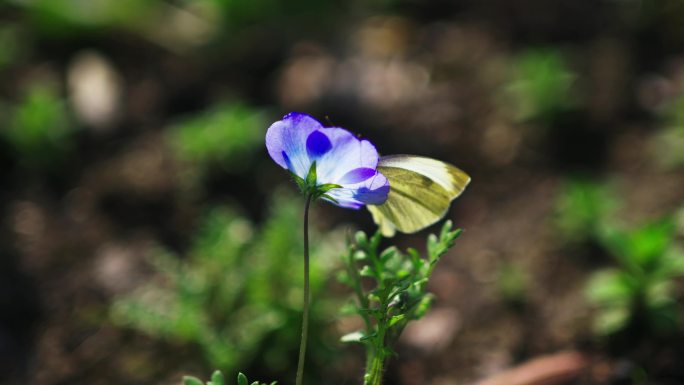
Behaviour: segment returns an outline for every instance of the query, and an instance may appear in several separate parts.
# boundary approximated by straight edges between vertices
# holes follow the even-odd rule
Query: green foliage
[[[6,127],[0,131],[3,139],[10,143],[21,163],[31,167],[43,167],[48,166],[54,161],[65,155],[72,145],[70,140],[74,130],[64,104],[59,95],[50,88],[42,85],[34,85],[28,89],[26,95],[17,105],[10,109],[9,120]]]
[[[557,223],[565,238],[574,241],[592,241],[617,262],[617,267],[600,270],[591,276],[585,290],[588,299],[595,308],[594,331],[600,335],[610,335],[627,330],[636,325],[656,333],[665,334],[676,330],[678,307],[675,296],[674,280],[684,274],[684,254],[675,242],[676,228],[674,221],[669,218],[646,224],[631,230],[625,228],[613,215],[620,202],[617,197],[607,186],[581,181],[575,181],[567,184],[560,196],[557,207]]]
[[[73,28],[119,26],[129,26],[137,22],[143,22],[153,6],[158,6],[160,2],[156,0],[150,0],[142,2],[137,0],[101,0],[88,2],[86,7],[83,2],[71,0],[38,0],[26,1],[10,0],[9,3],[24,9],[31,17],[38,27],[49,31],[64,32]]]
[[[557,51],[550,49],[541,49],[524,51],[515,59],[513,75],[505,89],[506,103],[513,106],[517,119],[522,120],[537,119],[547,121],[551,119],[553,115],[573,107],[575,100],[572,87],[577,77],[567,66],[562,55]]]
[[[212,3],[220,12],[222,16],[224,27],[228,30],[234,30],[243,28],[253,23],[270,21],[273,23],[280,23],[284,20],[300,19],[309,16],[315,18],[330,18],[339,5],[345,3],[332,1],[304,0],[293,0],[288,2],[284,2],[277,0],[195,0],[198,2],[206,1]],[[318,20],[309,20],[310,23],[314,23]],[[295,25],[298,23],[291,23]]]
[[[366,329],[341,337],[343,342],[357,342],[365,345],[367,356],[367,366],[364,385],[379,384],[386,359],[393,354],[392,348],[407,324],[411,321],[420,319],[428,310],[433,299],[426,289],[428,280],[437,262],[453,245],[461,230],[451,230],[451,222],[447,220],[442,229],[439,238],[432,233],[427,239],[427,258],[422,258],[415,249],[408,249],[405,254],[394,247],[379,251],[380,242],[382,238],[379,231],[369,239],[363,231],[356,234],[355,243],[349,247],[345,260],[347,267],[346,272],[340,276],[341,281],[352,289],[356,297],[350,312],[362,317]],[[364,281],[370,281],[374,284],[370,287]]]
[[[567,184],[558,201],[557,212],[557,225],[566,239],[574,241],[592,241],[614,259],[617,263],[616,267],[598,271],[591,276],[586,287],[587,298],[596,309],[594,331],[601,335],[609,335],[624,331],[635,325],[643,326],[644,330],[658,334],[673,332],[677,325],[677,304],[674,293],[674,279],[684,274],[684,254],[674,242],[676,227],[672,218],[663,219],[628,231],[613,216],[614,210],[619,204],[618,198],[605,186],[576,180]]]
[[[624,230],[613,228],[607,229],[601,237],[602,245],[615,257],[619,267],[596,272],[587,283],[587,297],[598,308],[594,326],[596,332],[603,335],[616,333],[629,327],[631,323],[643,323],[649,330],[659,334],[666,334],[675,330],[677,326],[677,303],[674,296],[675,279],[684,275],[684,252],[674,244],[675,228],[671,220],[667,219],[644,225],[633,230]]]
[[[618,204],[617,199],[609,187],[584,180],[571,180],[565,184],[557,201],[555,217],[556,224],[564,238],[570,241],[585,241],[595,238],[610,219]]]
[[[181,162],[201,171],[213,166],[221,166],[227,170],[234,169],[238,166],[249,162],[256,149],[263,146],[263,140],[268,123],[262,112],[242,104],[223,104],[215,107],[205,113],[193,116],[177,124],[170,128],[168,139],[173,150],[177,157]]]
[[[207,385],[227,385],[224,376],[221,371],[216,370],[212,375],[211,381],[205,383]],[[201,380],[195,377],[189,376],[184,376],[183,381],[184,385],[205,385]],[[244,374],[240,372],[237,376],[236,385],[248,385],[249,383],[248,379]],[[256,381],[250,384],[253,385],[268,385],[265,383],[261,383]],[[276,380],[269,385],[276,385]]]
[[[161,252],[152,257],[159,278],[113,304],[113,317],[118,324],[133,327],[154,336],[193,343],[201,350],[207,364],[225,370],[233,370],[239,365],[247,364],[258,356],[262,365],[272,370],[280,370],[291,366],[292,351],[297,345],[300,324],[302,275],[301,267],[302,239],[293,235],[293,230],[302,225],[301,200],[281,196],[276,200],[271,215],[261,227],[257,227],[231,209],[215,208],[206,215],[187,254],[181,258],[168,252]],[[311,292],[320,293],[334,251],[329,248],[339,236],[335,233],[320,238],[319,246],[313,250]],[[332,304],[318,297],[312,310],[312,326],[320,326],[325,309]],[[314,338],[311,348],[312,354],[325,355],[325,348]]]

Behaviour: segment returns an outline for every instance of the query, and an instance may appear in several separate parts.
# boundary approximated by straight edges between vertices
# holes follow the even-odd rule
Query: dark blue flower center
[[[311,160],[315,160],[319,158],[331,150],[332,144],[328,137],[320,131],[316,130],[311,133],[308,137],[306,143],[307,154]]]

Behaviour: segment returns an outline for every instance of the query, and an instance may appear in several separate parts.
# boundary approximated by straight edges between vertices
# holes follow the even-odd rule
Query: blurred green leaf
[[[599,238],[600,242],[615,258],[619,263],[618,268],[602,270],[593,274],[586,286],[586,296],[596,307],[595,331],[601,334],[611,334],[619,332],[633,319],[646,319],[649,331],[661,334],[675,332],[678,321],[678,305],[675,299],[674,279],[684,274],[684,263],[678,247],[674,244],[675,236],[674,221],[669,217],[629,230],[625,230],[615,226],[605,226]]]
[[[600,305],[615,304],[628,307],[631,300],[634,295],[634,285],[629,276],[625,274],[621,271],[616,269],[610,270],[603,270],[591,276],[586,289],[587,296],[593,302]]]
[[[516,118],[520,120],[537,119],[548,120],[555,114],[571,107],[577,102],[572,87],[577,77],[567,66],[563,57],[559,52],[550,48],[526,50],[516,58],[513,65],[514,69],[512,77],[505,90],[507,95],[506,101],[515,107]]]
[[[240,385],[247,385],[248,383],[247,377],[242,373],[240,372],[237,377],[237,384]]]
[[[277,194],[271,213],[261,226],[254,225],[234,210],[226,208],[214,208],[206,214],[189,249],[183,258],[167,253],[159,253],[152,256],[159,277],[126,297],[117,299],[112,310],[113,319],[119,325],[133,327],[151,335],[176,341],[196,344],[209,365],[230,371],[259,357],[262,365],[276,371],[292,365],[291,347],[296,346],[299,336],[302,276],[301,269],[302,238],[292,236],[292,229],[302,225],[301,206],[303,202],[286,194]],[[327,235],[318,235],[312,230],[318,242],[312,246],[311,289],[313,294],[320,292],[342,238],[342,233],[332,232]],[[313,329],[322,327],[325,308],[331,307],[330,300],[321,295],[313,304],[311,322]],[[318,357],[325,360],[327,348],[314,338],[309,348]]]
[[[211,380],[212,385],[226,385],[225,383],[225,379],[221,371],[216,370],[212,375]]]
[[[628,308],[616,306],[603,309],[597,316],[594,321],[594,331],[600,335],[608,335],[613,334],[624,328],[627,324],[630,318],[630,312]]]
[[[654,259],[661,257],[669,247],[673,238],[674,224],[669,218],[664,220],[644,226],[631,235],[631,256],[637,260],[643,265],[652,265]]]
[[[674,224],[670,218],[669,218],[644,225],[632,231],[624,231],[616,229],[612,231],[604,233],[603,238],[603,242],[613,253],[617,257],[629,266],[635,267],[642,270],[653,270],[670,245],[672,241],[674,233]]]
[[[62,99],[54,90],[49,87],[41,85],[31,85],[24,97],[11,111],[8,127],[0,132],[3,138],[10,143],[21,163],[34,167],[44,167],[52,165],[55,161],[60,159],[72,146],[71,137],[74,131]]]
[[[180,161],[197,168],[202,172],[213,166],[220,166],[229,171],[239,173],[257,149],[263,147],[263,140],[268,124],[264,114],[260,111],[241,104],[225,104],[219,105],[204,113],[186,119],[171,127],[168,132],[170,144]]]
[[[195,377],[189,376],[185,376],[184,375],[183,380],[184,385],[205,385],[202,381]]]
[[[137,0],[94,0],[86,2],[75,0],[32,0],[28,1],[14,0],[9,0],[10,3],[23,8],[28,12],[37,27],[51,33],[62,34],[75,32],[75,30],[86,28],[96,28],[120,26],[125,27],[133,27],[148,20],[151,14],[162,2],[158,0],[141,1]]]
[[[567,181],[562,188],[556,203],[555,214],[555,222],[564,238],[571,241],[580,242],[591,240],[597,240],[606,229],[614,211],[618,205],[617,198],[610,188],[600,184],[579,179]]]

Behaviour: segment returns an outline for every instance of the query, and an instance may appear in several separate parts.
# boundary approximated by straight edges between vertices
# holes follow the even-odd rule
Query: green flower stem
[[[375,346],[369,349],[369,357],[372,357],[367,367],[365,376],[364,377],[364,385],[379,385],[381,384],[384,371],[384,367],[386,358],[384,346],[384,337],[385,331],[384,327],[378,325],[378,335],[375,340],[376,342]]]
[[[364,385],[381,385],[384,368],[384,359],[382,354],[376,353],[373,359],[365,377]]]
[[[368,348],[369,350],[368,355],[370,362],[366,369],[366,373],[364,377],[364,385],[380,385],[382,380],[387,351],[385,347],[389,307],[390,298],[388,298],[389,292],[385,287],[382,277],[383,271],[383,265],[375,251],[369,254],[374,270],[374,274],[378,281],[378,295],[379,305],[378,314],[381,315],[376,324],[376,335],[371,339],[372,343]]]
[[[304,238],[304,287],[303,310],[302,331],[299,354],[296,378],[296,385],[302,385],[303,373],[306,349],[308,333],[308,320],[310,296],[309,281],[309,247],[308,224],[309,210],[312,199],[312,195],[308,193],[305,205],[304,214],[303,236]]]
[[[380,385],[381,383],[384,372],[384,368],[387,357],[387,351],[385,347],[385,339],[387,330],[386,326],[388,321],[386,316],[388,309],[387,303],[385,302],[381,305],[383,317],[377,322],[377,335],[372,339],[373,345],[368,346],[368,356],[371,360],[367,364],[366,373],[364,377],[364,385]]]

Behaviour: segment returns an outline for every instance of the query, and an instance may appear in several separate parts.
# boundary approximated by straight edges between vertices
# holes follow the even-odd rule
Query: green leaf
[[[241,372],[237,374],[237,381],[238,385],[248,385],[248,380],[246,376]]]
[[[438,253],[439,244],[439,240],[435,234],[429,234],[427,241],[427,248],[428,254],[433,260]]]
[[[627,304],[631,299],[634,294],[634,289],[630,277],[619,270],[612,269],[596,272],[590,279],[586,288],[586,294],[589,300],[596,304]]]
[[[675,285],[673,280],[667,279],[663,279],[650,282],[646,290],[645,297],[646,303],[650,306],[659,306],[663,304],[666,304],[675,302],[673,291]]]
[[[183,384],[186,385],[204,385],[204,383],[199,379],[195,377],[191,376],[184,376],[183,379]]]
[[[386,262],[392,258],[397,254],[397,250],[395,247],[391,247],[387,249],[386,249],[381,253],[380,258],[381,262],[385,263]]]
[[[403,314],[400,314],[392,317],[391,318],[388,324],[388,327],[392,327],[393,326],[399,322],[405,319],[407,317]]]
[[[416,320],[421,318],[426,314],[430,307],[432,303],[432,296],[430,295],[426,295],[420,299],[419,303],[418,303],[413,311],[412,318]]]
[[[367,253],[361,250],[357,250],[353,255],[355,261],[362,261],[367,259],[368,255]]]
[[[345,316],[349,316],[358,314],[358,308],[355,302],[348,302],[341,306],[340,311],[340,315]]]
[[[329,183],[330,184],[323,184],[319,186],[317,186],[317,192],[322,195],[329,191],[333,189],[339,188],[343,188],[342,187],[341,185]]]
[[[299,188],[302,192],[305,192],[307,187],[306,182],[305,180],[294,173],[290,171],[289,173],[292,178],[297,184]]]
[[[311,165],[307,175],[306,178],[306,183],[307,187],[311,188],[315,186],[316,186],[317,177],[316,166],[316,162],[314,161]]]
[[[212,374],[211,380],[212,384],[213,385],[225,385],[225,379],[221,371],[217,370]]]
[[[616,228],[607,228],[603,232],[601,240],[605,247],[607,247],[618,260],[635,273],[639,273],[643,271],[650,272],[657,268],[660,260],[673,241],[674,224],[670,218],[666,218],[652,223],[647,224],[631,231],[627,231]]]
[[[251,384],[252,385],[260,385],[258,381],[256,381]]]
[[[375,276],[375,272],[367,265],[363,266],[359,273],[361,275],[359,276],[369,277],[373,277]]]
[[[615,306],[617,307],[606,308],[599,313],[596,318],[593,326],[595,332],[601,335],[607,335],[612,334],[624,328],[628,322],[630,313],[628,308],[620,306]]]
[[[660,263],[660,269],[656,274],[668,277],[676,277],[684,274],[684,251],[681,250],[675,247],[672,247],[664,254]]]
[[[365,247],[368,243],[368,238],[365,232],[361,231],[359,231],[355,233],[355,242],[361,247]]]
[[[671,243],[673,236],[674,224],[668,217],[667,219],[646,225],[635,232],[631,234],[631,254],[643,267],[648,267],[665,252]]]

